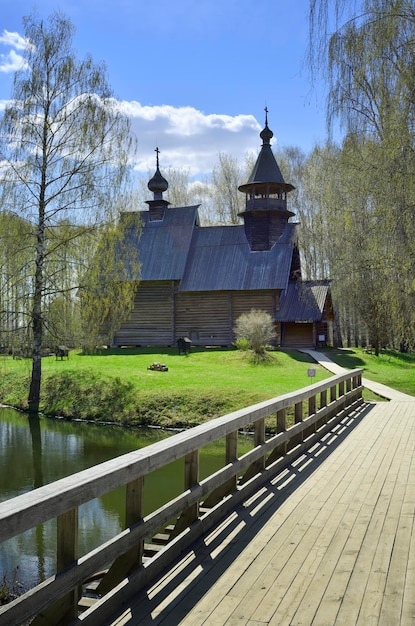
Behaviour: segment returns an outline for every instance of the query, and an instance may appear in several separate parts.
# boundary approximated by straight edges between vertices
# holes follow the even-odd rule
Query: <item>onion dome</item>
[[[163,194],[168,188],[168,182],[162,175],[159,168],[159,150],[157,146],[155,150],[157,156],[156,163],[156,171],[153,177],[148,182],[148,188],[153,194],[153,200],[146,201],[149,207],[150,215],[150,221],[162,221],[164,218],[164,213],[170,203],[163,198]]]
[[[153,177],[149,180],[148,185],[148,189],[154,194],[154,198],[161,198],[163,192],[165,192],[168,188],[168,183],[166,179],[162,175],[159,169],[159,149],[157,148],[155,149],[157,156],[157,162],[156,171]]]

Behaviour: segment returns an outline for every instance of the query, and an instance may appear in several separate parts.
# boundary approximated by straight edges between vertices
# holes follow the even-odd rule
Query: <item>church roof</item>
[[[140,281],[175,280],[180,282],[179,291],[198,291],[286,289],[289,278],[294,244],[295,224],[289,222],[276,244],[268,251],[251,251],[243,226],[199,226],[197,206],[171,208],[165,211],[163,220],[151,221],[149,211],[137,212],[137,228],[129,229],[129,235],[137,240],[141,270]],[[140,219],[143,225],[139,228]]]
[[[329,283],[326,281],[290,282],[286,290],[281,294],[280,303],[280,308],[275,317],[276,321],[287,322],[312,322],[321,320],[329,289]]]
[[[272,187],[281,188],[288,192],[293,190],[294,186],[285,182],[278,164],[273,153],[271,145],[271,140],[273,136],[273,132],[268,128],[267,111],[265,108],[266,114],[265,126],[260,135],[263,143],[255,164],[247,182],[237,188],[243,192],[247,192],[253,188],[260,188],[265,185],[272,190]]]
[[[292,259],[295,224],[287,224],[284,233],[278,242],[268,251],[251,251],[245,235],[244,226],[220,226],[199,228],[195,231],[189,256],[184,276],[180,285],[180,291],[200,291],[285,289],[288,283]]]
[[[137,228],[130,230],[130,236],[136,239],[139,250],[139,260],[141,264],[141,272],[140,279],[146,281],[169,280],[180,280],[184,273],[194,229],[198,221],[198,206],[189,206],[165,210],[163,220],[150,221],[150,211],[137,212]]]

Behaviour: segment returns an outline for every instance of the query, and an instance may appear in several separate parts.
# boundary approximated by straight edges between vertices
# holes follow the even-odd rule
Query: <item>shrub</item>
[[[254,351],[255,355],[265,357],[267,344],[275,338],[275,331],[272,317],[266,312],[261,310],[253,309],[250,312],[242,314],[236,321],[234,331],[237,341],[244,340],[249,343],[250,348]]]
[[[233,343],[238,350],[245,351],[249,350],[251,348],[250,343],[245,337],[242,337],[238,339]]]

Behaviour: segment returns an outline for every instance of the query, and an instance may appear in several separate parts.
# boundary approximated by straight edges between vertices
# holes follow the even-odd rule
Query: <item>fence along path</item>
[[[271,479],[313,445],[343,417],[358,409],[362,403],[361,370],[355,370],[325,380],[302,389],[229,414],[142,449],[101,464],[0,504],[0,541],[4,541],[53,518],[57,519],[57,573],[5,607],[0,607],[0,625],[20,626],[35,616],[32,626],[73,624],[78,623],[101,626],[107,622],[107,617],[166,568],[170,569],[172,564],[199,536],[206,535],[217,523]],[[78,526],[78,509],[84,503],[125,484],[126,502],[126,529],[88,554],[79,555]],[[183,459],[183,492],[157,510],[143,517],[143,500],[146,475],[180,458]],[[199,451],[203,446],[223,438],[227,441],[223,468],[199,481]],[[253,448],[244,455],[238,454],[238,430],[247,428],[253,429]],[[100,573],[101,579],[95,597],[86,597],[79,603],[79,591],[86,581]],[[168,536],[168,542],[149,559],[145,559],[146,541],[160,534]],[[265,420],[271,417],[276,428],[276,435],[266,436]],[[85,608],[87,598],[92,605],[78,617],[79,608]],[[289,409],[294,420],[292,425],[286,420]]]
[[[226,519],[182,556],[167,573],[125,605],[106,623],[118,626],[158,625],[163,626],[260,626],[267,625],[348,626],[407,626],[415,624],[415,528],[415,397],[396,393],[382,385],[382,396],[395,398],[391,402],[367,403],[348,415],[320,440],[240,506]]]

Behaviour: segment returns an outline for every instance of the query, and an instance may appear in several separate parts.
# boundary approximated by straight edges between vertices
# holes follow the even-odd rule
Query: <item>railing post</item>
[[[233,492],[237,489],[238,481],[238,475],[236,471],[233,476],[210,494],[207,497],[204,501],[202,507],[207,509],[211,508],[221,501],[224,497]],[[238,449],[238,431],[234,431],[226,435],[226,445],[225,460],[226,466],[237,459]]]
[[[238,431],[234,431],[226,436],[226,455],[225,460],[226,464],[231,463],[237,459],[238,449]],[[229,491],[234,491],[237,487],[237,481],[238,477],[236,473],[235,475],[229,482]]]
[[[343,396],[345,392],[345,386],[344,381],[340,382],[339,383],[339,397]]]
[[[57,571],[58,573],[75,562],[78,558],[78,509],[76,508],[59,515],[57,519]],[[40,626],[46,624],[52,624],[59,626],[68,624],[74,620],[78,614],[78,605],[80,594],[80,587],[75,587],[71,592],[52,605],[48,607],[31,622],[34,626]]]
[[[199,479],[199,449],[185,456],[185,489],[190,489],[198,483]],[[186,513],[188,519],[189,525],[194,521],[198,519],[199,507],[199,503],[197,502],[188,508]]]
[[[315,414],[316,410],[316,397],[317,396],[313,395],[309,397],[308,402],[308,415],[310,416]]]
[[[119,557],[113,562],[109,570],[102,579],[97,589],[98,593],[104,595],[116,586],[121,580],[129,575],[131,571],[139,567],[142,563],[144,548],[144,539],[135,546]],[[144,475],[126,484],[125,519],[125,527],[128,528],[139,522],[143,518],[144,512]]]
[[[254,439],[254,447],[261,446],[265,441],[265,418],[261,418],[255,422]],[[258,471],[262,471],[265,467],[266,457],[264,456],[257,460],[257,464]]]
[[[249,480],[264,469],[266,465],[266,456],[261,457],[250,465],[242,478],[241,476],[240,484],[243,484]],[[254,446],[257,447],[262,445],[265,441],[265,418],[262,418],[255,421],[254,428]]]
[[[275,447],[271,454],[269,456],[267,460],[267,465],[269,465],[279,458],[285,455],[287,451],[287,441],[286,441],[280,445]],[[276,429],[277,433],[281,433],[286,431],[286,409],[284,408],[277,411],[277,418]]]
[[[132,526],[141,520],[144,515],[144,476],[142,476],[127,484],[126,489],[126,519],[125,524],[126,528]],[[138,566],[142,564],[142,560],[144,551],[144,539],[137,544],[137,545],[133,550],[135,554],[135,559]]]
[[[64,513],[57,518],[57,572],[61,571],[76,561],[79,555],[78,539],[79,531],[79,524],[78,507]],[[77,615],[77,607],[80,595],[80,588],[76,587],[67,597],[68,608],[64,618],[70,617],[73,620]]]
[[[277,432],[284,432],[286,429],[286,409],[284,408],[277,411]]]
[[[299,402],[294,405],[294,423],[297,424],[303,422],[303,403]],[[303,442],[303,437],[304,433],[301,432],[290,440],[290,449]]]
[[[194,486],[198,484],[199,478],[199,449],[184,456],[184,489],[189,490]],[[171,539],[177,536],[199,518],[199,502],[196,503],[191,505],[181,513],[170,536]]]
[[[316,413],[316,405],[317,407],[316,399],[316,395],[313,395],[309,397],[308,402],[308,417],[310,417]],[[311,434],[315,433],[316,431],[316,423],[315,423],[311,426],[310,426],[304,434],[304,438],[306,438]]]
[[[336,385],[335,385],[331,387],[330,388],[330,402],[334,402],[336,399]]]

